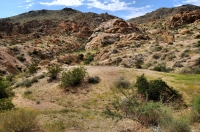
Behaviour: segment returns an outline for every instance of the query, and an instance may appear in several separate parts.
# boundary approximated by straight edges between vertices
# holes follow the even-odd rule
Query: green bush
[[[0,112],[1,112],[8,110],[12,110],[10,109],[14,108],[14,106],[10,99],[4,98],[2,99],[0,99]]]
[[[26,57],[25,59],[23,54],[22,54],[18,56],[17,55],[17,59],[22,62],[26,61]]]
[[[90,83],[95,84],[100,82],[100,78],[97,76],[91,76],[93,77],[88,77],[88,83]]]
[[[26,87],[30,87],[32,85],[32,81],[28,79],[24,79],[26,80],[23,80],[22,85]]]
[[[129,88],[130,86],[130,82],[123,77],[121,77],[117,79],[114,83],[115,87],[118,88]]]
[[[3,132],[32,132],[36,131],[36,128],[38,128],[38,124],[36,120],[37,112],[33,111],[35,110],[24,109],[21,109],[17,110],[13,110],[5,112],[0,114],[0,131]]]
[[[143,96],[149,100],[159,101],[163,101],[164,102],[169,101],[169,99],[174,100],[172,99],[178,98],[180,97],[177,91],[171,87],[168,86],[163,80],[159,78],[154,80],[151,80],[149,83],[146,78],[143,73],[143,75],[142,75],[138,77],[137,76],[136,85],[135,85],[138,89],[138,93],[142,94]]]
[[[58,75],[62,70],[61,66],[57,64],[56,65],[48,67],[48,71],[49,77],[50,78],[49,81],[53,81],[53,80],[57,79]]]
[[[161,72],[169,72],[173,70],[174,69],[168,68],[167,68],[165,64],[159,64],[155,66],[153,70]]]
[[[198,96],[195,96],[192,102],[193,110],[192,108],[191,115],[191,121],[194,122],[199,122],[200,120],[200,94],[196,95]]]
[[[94,59],[94,54],[93,54],[89,52],[88,52],[85,57],[84,62],[84,64],[90,64]]]
[[[0,75],[0,99],[5,98],[7,98],[9,96],[8,93],[7,89],[9,85],[7,81],[2,77]]]
[[[31,74],[36,73],[39,68],[38,69],[38,64],[36,63],[34,63],[28,66],[28,72]]]
[[[146,98],[146,92],[148,91],[149,87],[149,83],[146,78],[144,74],[142,74],[142,75],[137,77],[136,84],[135,85],[138,89],[138,93],[141,94],[143,94],[144,96],[144,93]]]
[[[83,67],[78,67],[76,68],[75,68],[66,72],[64,72],[62,73],[61,82],[61,86],[65,88],[69,86],[73,87],[78,85],[83,82],[84,78],[85,78],[87,73],[85,68]]]
[[[168,119],[164,118],[161,118],[159,122],[159,126],[161,127],[162,131],[167,132],[191,132],[190,123],[190,121],[188,117],[182,116],[173,116],[172,114],[168,116]]]

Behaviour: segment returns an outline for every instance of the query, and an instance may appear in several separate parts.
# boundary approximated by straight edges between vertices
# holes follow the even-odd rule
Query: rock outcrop
[[[104,47],[107,45],[113,44],[121,39],[135,40],[139,40],[143,39],[145,40],[149,39],[149,37],[141,32],[139,28],[132,24],[127,22],[122,19],[114,19],[101,23],[100,26],[95,29],[93,33],[89,38],[89,42],[90,40],[89,44],[88,42],[85,48],[86,50],[93,49],[97,48]]]
[[[170,19],[168,23],[171,28],[172,26],[172,28],[181,26],[185,24],[193,23],[198,20],[200,19],[200,10],[196,10],[189,12],[185,12],[176,14],[170,18]]]

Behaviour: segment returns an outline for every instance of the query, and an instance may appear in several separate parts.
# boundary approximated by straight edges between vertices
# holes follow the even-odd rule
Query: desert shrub
[[[24,92],[24,95],[29,95],[33,93],[32,91],[28,90]]]
[[[200,34],[199,34],[194,37],[196,39],[200,39]]]
[[[7,81],[12,82],[14,78],[14,75],[10,74],[11,75],[7,75],[6,78]]]
[[[3,76],[7,73],[6,70],[0,69],[0,76]]]
[[[30,87],[32,85],[32,81],[28,79],[26,79],[22,81],[22,85],[26,87]]]
[[[94,59],[94,54],[93,54],[89,52],[88,52],[85,57],[84,62],[84,64],[90,64]]]
[[[36,119],[37,113],[33,110],[24,109],[21,109],[17,110],[13,110],[5,112],[0,114],[0,131],[5,132],[33,132],[36,127],[37,129],[38,125]]]
[[[114,101],[109,105],[108,105],[106,110],[104,112],[108,117],[117,118],[120,120],[126,118],[127,118],[140,123],[144,126],[146,127],[157,126],[162,130],[168,132],[189,132],[190,129],[188,120],[185,120],[188,118],[176,118],[173,113],[173,110],[169,107],[165,105],[161,102],[145,101],[142,102],[135,93],[134,87],[130,92],[124,91],[122,88],[120,91],[122,95],[124,95],[123,99],[122,97],[118,95],[114,96],[116,97]],[[145,80],[146,80],[144,76],[140,79]]]
[[[130,82],[123,77],[119,77],[114,83],[115,87],[118,88],[129,88],[130,86]]]
[[[17,59],[22,62],[26,61],[26,57],[25,59],[23,54],[22,54],[18,56],[17,55]]]
[[[38,82],[38,78],[37,77],[33,77],[31,80],[31,82],[32,84]]]
[[[88,77],[88,83],[90,83],[95,84],[100,82],[100,78],[97,76],[90,76],[92,77]]]
[[[58,74],[62,71],[62,69],[60,65],[56,64],[56,65],[48,67],[49,81],[51,81],[57,79]]]
[[[175,116],[177,117],[171,115],[168,119],[164,118],[161,118],[160,121],[159,126],[161,127],[162,131],[167,132],[190,132],[191,130],[190,126],[190,122],[189,118],[182,115],[183,116],[177,116],[179,117]]]
[[[11,100],[7,98],[2,98],[4,99],[0,99],[0,112],[2,112],[8,110],[12,110],[10,109],[14,108],[14,106]]]
[[[200,94],[199,94],[193,98],[192,104],[193,108],[191,114],[191,121],[194,122],[199,122],[200,120]]]
[[[84,78],[85,78],[87,73],[85,68],[83,67],[79,67],[75,68],[66,72],[64,72],[62,73],[61,82],[61,86],[65,88],[66,87],[70,86],[73,87],[78,85],[83,82]]]
[[[5,98],[7,98],[9,95],[8,91],[7,90],[7,89],[9,85],[7,81],[2,77],[0,75],[0,99]]]
[[[38,69],[38,64],[36,63],[34,63],[28,66],[28,72],[31,74],[36,73],[39,68]]]
[[[146,78],[144,74],[142,74],[142,75],[137,77],[137,80],[135,86],[138,87],[138,93],[141,94],[146,94],[146,93],[149,88],[149,83]]]
[[[181,97],[180,96],[176,90],[171,87],[168,86],[163,80],[159,78],[154,80],[152,80],[148,82],[146,78],[143,73],[143,75],[142,75],[138,77],[137,78],[135,86],[138,88],[138,93],[142,94],[143,96],[149,100],[159,101],[163,101],[165,102],[170,100],[168,99],[173,99]]]
[[[36,77],[39,79],[41,79],[45,77],[45,75],[43,74],[41,74]]]
[[[173,70],[174,69],[168,68],[167,69],[166,64],[159,64],[153,67],[155,68],[153,70],[161,72],[169,72]]]
[[[158,126],[160,123],[160,119],[167,119],[171,118],[171,114],[167,114],[169,113],[168,110],[169,109],[160,102],[138,102],[134,95],[125,95],[126,97],[126,103],[122,103],[117,99],[113,102],[111,106],[107,107],[107,109],[103,112],[109,117],[122,119],[124,118],[128,118],[134,121],[136,121],[147,127],[154,126]],[[124,94],[123,91],[122,93]]]

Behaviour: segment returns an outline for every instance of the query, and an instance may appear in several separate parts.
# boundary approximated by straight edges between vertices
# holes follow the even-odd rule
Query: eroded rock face
[[[0,69],[3,70],[7,71],[8,73],[13,74],[17,73],[19,70],[23,70],[25,67],[26,66],[17,59],[12,51],[6,47],[2,47],[1,45],[0,50]]]
[[[87,44],[85,48],[86,50],[98,48],[103,47],[110,44],[113,44],[120,39],[120,34],[102,33],[97,33],[96,36],[94,36],[92,40],[88,43]]]
[[[61,27],[62,31],[66,33],[67,34],[73,34],[78,37],[83,38],[87,38],[92,34],[92,30],[91,32],[89,25],[86,23],[79,23],[72,21],[67,20],[65,21],[60,23],[59,26]]]
[[[120,41],[120,39],[133,40],[146,40],[150,38],[148,36],[143,34],[137,27],[132,24],[127,22],[122,19],[113,19],[108,21],[101,23],[100,26],[95,29],[93,33],[88,39],[91,42],[87,43],[87,44],[85,48],[86,50],[98,48],[107,46],[108,45],[116,43],[118,41]]]
[[[113,33],[119,33],[126,34],[138,31],[139,33],[140,31],[137,27],[132,24],[127,22],[122,19],[111,19],[111,20],[104,22],[102,24],[101,23],[99,27],[94,30],[94,32],[98,32]]]
[[[176,14],[173,16],[171,18],[168,23],[170,27],[178,27],[184,24],[187,24],[192,23],[198,20],[199,18],[200,20],[200,10],[196,10],[189,12],[185,12]]]

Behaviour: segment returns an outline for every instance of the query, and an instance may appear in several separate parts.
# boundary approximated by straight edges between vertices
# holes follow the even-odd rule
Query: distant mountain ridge
[[[188,5],[183,5],[178,7],[170,8],[160,8],[156,10],[151,12],[139,17],[133,18],[128,20],[128,22],[135,23],[143,23],[149,21],[153,21],[159,19],[164,19],[174,15],[175,14],[185,12],[187,11],[200,10],[200,7],[198,6],[187,4]]]

